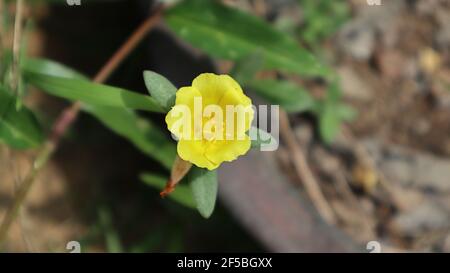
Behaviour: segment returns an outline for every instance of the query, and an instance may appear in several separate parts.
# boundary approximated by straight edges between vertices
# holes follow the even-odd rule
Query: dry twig
[[[288,115],[284,110],[280,110],[280,128],[281,136],[285,141],[291,152],[291,155],[295,169],[303,183],[307,193],[317,209],[320,215],[330,224],[334,224],[336,221],[334,213],[325,198],[312,172],[309,167],[305,156],[299,144],[296,140],[289,123]]]

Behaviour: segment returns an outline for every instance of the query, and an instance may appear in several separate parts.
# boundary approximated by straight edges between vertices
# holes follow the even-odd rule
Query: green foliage
[[[319,115],[319,131],[322,138],[326,143],[331,143],[334,139],[339,129],[340,124],[340,120],[336,113],[335,104],[328,102],[324,103]]]
[[[39,74],[44,74],[50,76],[66,78],[81,79],[88,80],[88,77],[75,70],[57,62],[51,60],[40,58],[26,58],[22,63],[22,68],[26,73]]]
[[[316,0],[312,1],[308,0],[299,0],[300,5],[305,23],[303,27],[299,29],[299,33],[302,39],[312,46],[314,46],[322,40],[330,36],[348,19],[350,14],[348,4],[343,0],[336,0],[332,1],[326,0]]]
[[[357,113],[355,109],[354,108],[343,103],[338,103],[337,106],[336,113],[339,118],[343,121],[352,121],[357,115]]]
[[[252,81],[256,73],[263,68],[264,62],[264,57],[259,50],[241,59],[236,61],[230,74],[231,74],[236,81],[242,85],[246,85],[248,82]]]
[[[174,144],[167,137],[162,130],[147,119],[143,119],[132,110],[125,107],[114,107],[87,103],[88,99],[84,101],[82,109],[96,118],[112,131],[125,138],[136,146],[142,152],[161,163],[166,169],[170,169],[176,154],[176,149]],[[61,82],[68,80],[77,80],[85,82],[87,78],[76,71],[61,64],[51,61],[43,59],[27,59],[23,65],[23,69],[26,74],[36,75],[41,75],[44,79],[47,77],[56,78]],[[59,92],[55,86],[41,86],[50,88],[56,92]],[[86,89],[83,93],[90,92],[95,93],[96,89]],[[113,87],[105,87],[102,92],[109,92]],[[142,97],[149,98],[147,95],[134,94]],[[96,98],[95,99],[100,100],[103,98]],[[156,107],[160,107],[155,103]]]
[[[194,165],[188,174],[188,178],[197,209],[202,216],[206,218],[210,217],[214,209],[217,196],[218,188],[217,171],[208,171],[207,169],[199,168]]]
[[[12,61],[12,55],[10,51],[4,51],[1,53],[3,53],[0,57],[0,82],[3,82],[6,86],[6,84],[9,80],[8,78],[11,65]]]
[[[84,104],[83,108],[86,112],[98,119],[102,124],[117,134],[123,137],[136,146],[140,151],[161,163],[166,169],[170,170],[176,155],[176,148],[174,144],[163,131],[148,119],[140,118],[133,110],[121,108]]]
[[[163,76],[155,72],[151,71],[144,71],[143,75],[144,77],[145,84],[150,94],[159,104],[161,106],[167,111],[169,111],[171,107],[175,104],[175,95],[177,91],[176,87],[167,79]]]
[[[247,85],[252,90],[256,92],[262,97],[274,104],[280,105],[284,109],[289,112],[300,112],[312,110],[314,107],[315,102],[312,96],[305,90],[301,87],[293,83],[283,80],[253,80]]]
[[[151,97],[137,94],[121,89],[104,85],[98,85],[90,83],[79,73],[60,64],[42,59],[30,59],[25,62],[24,69],[30,82],[52,94],[57,92],[61,96],[83,101],[83,110],[95,117],[115,133],[125,138],[149,156],[159,161],[167,170],[171,169],[176,153],[176,147],[162,131],[148,120],[140,117],[130,108],[140,108],[135,105],[142,105],[137,99],[131,98],[132,105],[130,106],[130,94],[138,95],[140,100],[146,100]],[[197,208],[202,216],[209,217],[213,211],[217,194],[217,173],[193,167],[186,179],[192,186],[179,185],[175,191],[169,197],[189,207]],[[147,87],[156,98],[151,106],[168,108],[170,101],[176,88],[164,77],[155,73],[145,73]],[[166,180],[161,177],[146,174],[141,177],[146,183],[160,189],[165,186]],[[123,103],[115,97],[109,97],[109,93],[119,92],[122,96],[128,96],[128,104]],[[94,93],[104,98],[95,98]],[[172,96],[164,94],[165,89]],[[83,90],[90,90],[91,95]]]
[[[267,132],[258,128],[252,126],[249,132],[250,137],[251,135],[252,140],[251,144],[251,148],[259,148],[263,145],[266,144],[266,145],[271,143],[273,144],[277,144],[277,142],[273,136]]]
[[[186,177],[177,185],[175,191],[168,195],[169,198],[189,208],[197,209],[202,216],[206,218],[209,218],[214,210],[217,196],[218,186],[217,175],[216,171],[209,171],[206,169],[200,168],[193,166]],[[168,177],[145,173],[140,176],[141,180],[145,182],[146,184],[155,188],[161,190],[165,187]]]
[[[339,103],[338,98],[328,98],[323,101],[317,101],[305,90],[296,84],[283,80],[255,80],[254,75],[261,69],[275,69],[284,72],[290,72],[306,76],[321,76],[328,80],[332,80],[336,76],[317,59],[288,35],[279,31],[261,19],[233,8],[224,5],[217,1],[190,0],[182,2],[172,8],[164,15],[168,24],[180,37],[214,57],[232,60],[236,62],[232,72],[237,81],[253,90],[273,104],[278,104],[288,112],[298,112],[309,111],[318,115],[319,123],[319,130],[324,141],[330,143],[337,133],[341,122],[354,116],[354,112],[349,108]],[[299,1],[305,16],[305,24],[301,32],[303,39],[311,45],[315,45],[319,41],[334,32],[348,17],[348,7],[344,1]],[[338,95],[340,91],[337,86],[332,86],[334,94]]]
[[[330,142],[336,134],[341,122],[354,116],[354,111],[340,103],[340,92],[336,85],[331,85],[326,99],[318,102],[306,91],[298,85],[285,80],[255,80],[255,74],[259,71],[269,69],[311,77],[322,77],[330,81],[333,73],[314,56],[288,35],[277,30],[268,23],[257,17],[227,6],[218,1],[191,0],[183,1],[164,12],[164,18],[172,30],[188,42],[214,57],[231,60],[237,62],[232,73],[237,81],[253,90],[273,104],[278,104],[289,112],[311,111],[318,115],[320,133],[325,142]],[[163,76],[151,71],[144,71],[144,82],[151,96],[141,94],[120,88],[91,82],[87,77],[70,68],[55,62],[43,59],[27,59],[22,56],[20,64],[23,77],[19,79],[19,95],[23,94],[24,84],[31,84],[52,95],[74,101],[81,101],[83,110],[94,117],[111,130],[129,141],[145,154],[159,162],[167,170],[171,169],[176,153],[176,147],[165,132],[150,121],[139,116],[135,110],[165,113],[174,105],[177,88]],[[24,105],[18,111],[15,106],[20,100],[1,88],[0,97],[0,140],[15,148],[26,148],[38,146],[42,141],[42,133],[32,113]],[[197,209],[204,218],[210,217],[215,207],[218,189],[217,172],[199,168],[194,166],[183,181],[169,197],[183,205]],[[302,35],[303,39],[311,45],[330,34],[346,15],[345,3],[332,1],[306,1],[301,1],[306,21]],[[114,230],[105,230],[107,245],[111,252],[122,252],[120,241]],[[163,176],[144,174],[140,178],[148,185],[160,189],[165,186],[166,180]],[[3,82],[7,82],[11,63],[11,54],[3,54],[0,64],[0,77]],[[251,142],[253,148],[273,141],[271,135],[253,127],[250,133],[258,135],[257,140]],[[111,219],[108,211],[103,210],[98,213],[103,226],[111,226]]]
[[[44,91],[52,95],[75,101],[81,101],[81,102],[93,105],[118,107],[130,109],[143,110],[155,112],[165,112],[154,99],[149,96],[144,95],[123,89],[106,85],[93,83],[85,80],[60,77],[39,73],[27,72],[25,76],[27,81]]]
[[[342,122],[352,120],[356,116],[356,112],[351,108],[340,102],[341,93],[337,81],[334,81],[330,86],[328,90],[327,95],[325,99],[316,103],[316,107],[315,111],[319,118],[319,131],[323,141],[326,143],[330,143],[333,141],[339,130]]]
[[[266,68],[277,69],[288,72],[296,73],[307,76],[328,76],[329,72],[328,68],[324,66],[311,54],[305,49],[298,46],[297,42],[287,35],[278,31],[269,24],[259,18],[224,5],[217,1],[191,0],[182,2],[166,12],[165,19],[171,28],[181,37],[195,46],[200,48],[211,56],[233,60],[238,60],[257,51],[261,52],[264,58]]]
[[[24,106],[23,106],[18,110],[16,107],[16,98],[7,92],[6,87],[0,86],[0,140],[11,147],[18,149],[34,148],[43,142],[43,134],[39,125],[35,117],[31,111]]]

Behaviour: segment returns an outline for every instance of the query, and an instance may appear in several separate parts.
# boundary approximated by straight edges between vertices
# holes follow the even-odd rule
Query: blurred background
[[[124,139],[113,133],[92,117],[82,113],[61,144],[55,155],[40,174],[8,236],[4,250],[15,252],[67,252],[66,243],[79,240],[83,252],[323,252],[368,252],[367,243],[374,240],[380,244],[382,252],[422,251],[450,253],[450,0],[382,0],[380,5],[369,5],[367,0],[227,0],[220,3],[266,20],[272,27],[294,39],[333,69],[339,77],[339,104],[327,115],[309,111],[288,111],[290,126],[280,122],[280,147],[274,152],[252,152],[219,170],[219,197],[214,214],[208,219],[170,199],[160,199],[158,190],[140,180],[139,175],[144,172],[166,173],[159,163],[146,156]],[[45,57],[72,67],[92,77],[130,34],[151,12],[152,1],[140,0],[81,1],[81,6],[69,6],[63,1],[27,1],[24,13],[31,21],[27,37],[28,55]],[[141,71],[153,70],[167,77],[177,86],[189,85],[194,77],[203,72],[227,73],[234,63],[214,57],[184,41],[170,30],[162,19],[149,35],[114,73],[108,84],[146,93]],[[13,192],[29,168],[36,151],[13,150],[0,143],[0,220],[13,198]],[[25,103],[35,111],[44,128],[49,129],[52,122],[69,103],[36,90],[29,90]],[[264,70],[257,75],[259,79],[281,78],[302,86],[313,99],[326,100],[328,88],[320,78],[309,79]],[[246,92],[260,104],[277,101],[278,90],[269,94],[248,88]],[[4,1],[2,26],[15,12],[15,1]],[[322,199],[305,187],[305,172],[310,173]],[[164,130],[164,116],[143,114]],[[335,126],[339,128],[330,140],[326,134]],[[324,218],[324,208],[331,213]],[[5,40],[13,38],[7,32]]]

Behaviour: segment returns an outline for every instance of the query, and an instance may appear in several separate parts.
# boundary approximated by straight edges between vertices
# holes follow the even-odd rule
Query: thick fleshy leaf
[[[329,76],[329,69],[324,66],[311,54],[306,50],[300,47],[295,40],[283,33],[278,31],[266,22],[259,18],[222,4],[218,1],[191,0],[183,1],[166,12],[165,19],[172,30],[185,40],[213,56],[233,60],[238,60],[254,52],[259,50],[264,57],[265,68],[276,69],[308,76]]]
[[[75,101],[80,101],[84,103],[95,105],[106,106],[119,107],[140,110],[145,110],[155,112],[164,112],[162,108],[156,103],[154,99],[149,96],[144,95],[124,89],[101,84],[94,83],[84,80],[61,77],[53,76],[40,73],[36,73],[26,72],[26,80],[39,88],[43,91],[56,96]]]
[[[199,168],[194,165],[188,175],[188,179],[191,187],[193,196],[196,203],[197,209],[202,216],[206,218],[210,217],[214,209],[217,197],[218,188],[217,171],[208,171],[207,169]]]
[[[151,96],[167,111],[175,104],[175,97],[177,89],[168,79],[161,75],[155,72],[151,71],[144,71],[143,75],[144,77],[145,84]]]
[[[196,204],[194,200],[191,188],[187,185],[182,182],[176,186],[176,189],[167,196],[177,202],[187,207],[195,209],[196,208]],[[168,177],[166,177],[149,173],[145,173],[140,175],[140,179],[146,184],[155,188],[158,190],[161,190],[165,188]]]
[[[256,80],[246,85],[256,92],[262,97],[272,104],[277,104],[284,109],[289,112],[299,112],[311,110],[314,108],[315,102],[312,96],[305,90],[301,87],[293,83],[287,81],[273,80]]]
[[[161,163],[166,169],[170,170],[176,154],[176,147],[174,143],[167,138],[162,129],[153,124],[150,120],[139,117],[133,110],[120,107],[113,107],[83,103],[82,109],[96,118],[112,131],[128,140],[144,153]],[[49,60],[41,59],[27,59],[23,64],[23,70],[27,73],[39,73],[43,75],[54,76],[61,78],[62,80],[73,79],[77,79],[86,80],[87,78],[74,70],[63,65]]]
[[[38,146],[43,140],[43,134],[39,125],[33,113],[23,105],[18,111],[16,108],[16,98],[9,94],[4,87],[0,86],[0,141],[4,142],[9,146],[18,149],[32,148]]]

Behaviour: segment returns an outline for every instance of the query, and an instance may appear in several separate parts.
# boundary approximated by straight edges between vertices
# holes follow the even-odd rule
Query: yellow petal
[[[227,135],[237,136],[238,134],[242,134],[246,132],[250,129],[252,121],[254,116],[254,112],[251,104],[247,106],[241,105],[233,105],[227,104],[230,106],[224,106],[225,112],[224,117],[225,115],[224,122],[224,130]],[[233,134],[228,133],[231,130],[233,130]]]
[[[211,73],[203,73],[196,77],[192,82],[192,86],[199,90],[202,96],[203,100],[203,105],[216,104],[220,104],[220,102],[225,93],[232,92],[239,92],[242,94],[244,93],[238,83],[228,75],[218,75]]]
[[[193,106],[195,96],[196,97],[200,97],[203,95],[194,87],[191,86],[187,87],[181,87],[176,93],[176,100],[175,104],[178,105],[182,104],[184,105]]]
[[[191,124],[188,124],[192,130],[194,115],[193,117],[194,110],[193,112],[194,104],[194,98],[201,97],[200,93],[196,88],[190,87],[181,87],[176,93],[176,104],[167,114],[165,120],[168,128],[170,132],[179,137],[181,136],[180,127],[175,125],[184,117],[181,113],[183,109],[182,110],[182,106],[190,108],[190,120]]]
[[[207,159],[211,162],[219,165],[225,161],[231,161],[235,160],[239,156],[247,153],[251,146],[251,142],[250,137],[246,135],[244,140],[233,140],[229,141],[223,140],[219,141],[215,141],[209,145],[206,151],[206,155]]]
[[[191,87],[186,87],[182,88],[177,92],[176,99],[176,104],[166,116],[166,122],[170,131],[179,137],[177,149],[179,155],[182,159],[190,162],[201,168],[206,168],[210,170],[217,168],[222,162],[235,160],[239,156],[244,154],[250,149],[251,143],[250,138],[244,133],[250,128],[253,117],[253,110],[251,107],[251,100],[245,95],[237,82],[227,75],[218,75],[211,73],[204,73],[195,78]],[[218,121],[212,119],[212,116],[202,117],[202,113],[208,105],[216,105],[220,107],[224,116],[220,120],[226,121],[226,115],[231,114],[234,126],[233,131],[230,135],[233,139],[216,138],[215,129],[220,136],[224,133],[216,129],[217,126],[225,131],[226,124],[220,125]],[[211,136],[207,134],[207,139],[199,140],[193,138],[194,132],[205,133],[209,128]],[[180,106],[183,106],[191,112],[189,118],[184,115],[172,115],[180,112]],[[189,134],[184,134],[180,138],[181,128],[191,128]],[[244,120],[244,126],[238,126],[238,117]],[[201,97],[202,102],[199,106],[196,97]],[[204,124],[194,123],[194,120],[200,119]],[[212,122],[215,127],[213,131],[211,126],[205,126]],[[227,106],[231,106],[232,112],[227,112]],[[201,116],[194,117],[195,112]],[[244,137],[240,140],[236,137]]]
[[[203,73],[193,80],[192,86],[199,90],[202,95],[203,105],[218,104],[223,110],[225,118],[226,112],[226,105],[235,106],[240,105],[245,106],[248,112],[245,113],[245,131],[249,131],[254,114],[251,108],[251,99],[244,94],[239,84],[234,79],[227,75],[218,75],[211,73]],[[235,126],[234,131],[235,136],[237,133],[237,129],[236,114],[234,114],[234,122]],[[242,109],[236,108],[236,112],[243,112]]]
[[[209,160],[205,155],[206,149],[208,145],[208,142],[204,140],[181,140],[178,142],[177,149],[178,155],[184,160],[192,163],[201,168],[206,168],[212,170],[218,167],[219,165]]]

